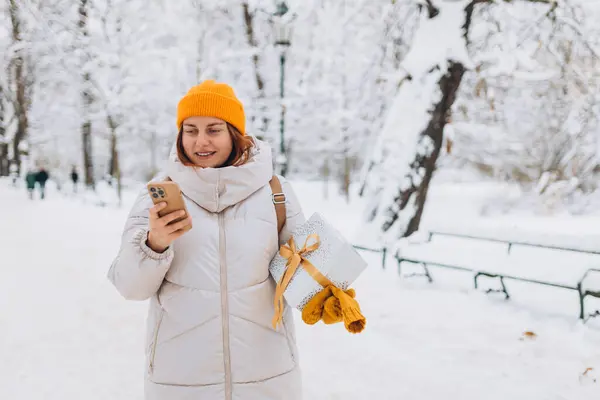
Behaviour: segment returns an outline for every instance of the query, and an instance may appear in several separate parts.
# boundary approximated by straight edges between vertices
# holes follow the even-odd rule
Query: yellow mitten
[[[323,314],[322,317],[323,323],[328,324],[334,324],[340,322],[343,320],[342,316],[342,312],[339,300],[333,295],[327,299],[324,304]]]
[[[323,314],[323,310],[325,301],[332,296],[331,286],[327,286],[313,297],[305,306],[302,311],[302,317],[303,321],[307,324],[312,325],[318,322],[322,318]]]
[[[332,295],[325,301],[322,319],[325,324],[332,324],[344,321],[343,320],[343,316],[342,309],[340,304],[340,300],[336,297]],[[355,297],[355,290],[351,288],[345,291],[346,294],[353,298]]]
[[[350,333],[359,333],[365,328],[366,322],[366,318],[361,314],[359,303],[350,294],[334,286],[330,286],[331,290],[334,296],[339,300],[345,327]],[[353,289],[351,293],[355,295]]]

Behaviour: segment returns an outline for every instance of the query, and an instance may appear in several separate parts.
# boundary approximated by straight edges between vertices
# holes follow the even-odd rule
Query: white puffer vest
[[[196,169],[183,166],[173,151],[164,174],[180,185],[193,222],[193,229],[175,241],[163,254],[156,253],[145,244],[148,230],[148,211],[152,203],[145,190],[138,198],[127,220],[120,251],[109,271],[109,278],[125,298],[136,300],[150,299],[147,327],[147,366],[145,392],[147,400],[167,400],[234,399],[238,400],[301,399],[301,382],[291,309],[287,306],[282,325],[275,331],[271,325],[275,284],[268,271],[269,262],[297,225],[305,220],[295,195],[289,183],[281,179],[286,199],[287,220],[278,240],[276,212],[271,197],[269,182],[273,173],[270,147],[257,140],[249,162],[239,167]]]

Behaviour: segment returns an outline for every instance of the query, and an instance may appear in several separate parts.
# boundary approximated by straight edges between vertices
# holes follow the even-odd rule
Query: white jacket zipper
[[[223,211],[218,214],[219,228],[219,251],[220,273],[221,306],[222,316],[223,351],[224,357],[225,381],[225,400],[232,400],[231,364],[230,355],[229,321],[228,300],[227,273],[226,262],[226,239],[224,225],[224,213]]]

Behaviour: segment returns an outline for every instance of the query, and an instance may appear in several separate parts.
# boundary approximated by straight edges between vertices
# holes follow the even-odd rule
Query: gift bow
[[[295,241],[292,236],[285,245],[281,246],[279,254],[284,258],[287,259],[286,268],[277,284],[274,299],[275,314],[272,321],[273,328],[275,329],[281,320],[283,315],[284,305],[283,294],[297,270],[301,265],[322,287],[333,286],[332,282],[322,274],[318,270],[314,265],[303,256],[317,249],[321,243],[318,234],[310,234],[306,239],[302,248],[297,249]],[[309,244],[310,239],[313,239],[315,243]]]

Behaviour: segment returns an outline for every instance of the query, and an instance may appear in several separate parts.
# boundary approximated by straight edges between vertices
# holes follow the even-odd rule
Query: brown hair
[[[239,130],[229,123],[226,123],[228,131],[232,140],[232,151],[230,155],[223,165],[218,167],[237,166],[242,165],[248,161],[250,155],[250,151],[255,144],[253,138],[241,134]],[[189,159],[184,150],[182,140],[183,126],[178,133],[177,142],[177,151],[179,159],[184,166],[197,166]]]

